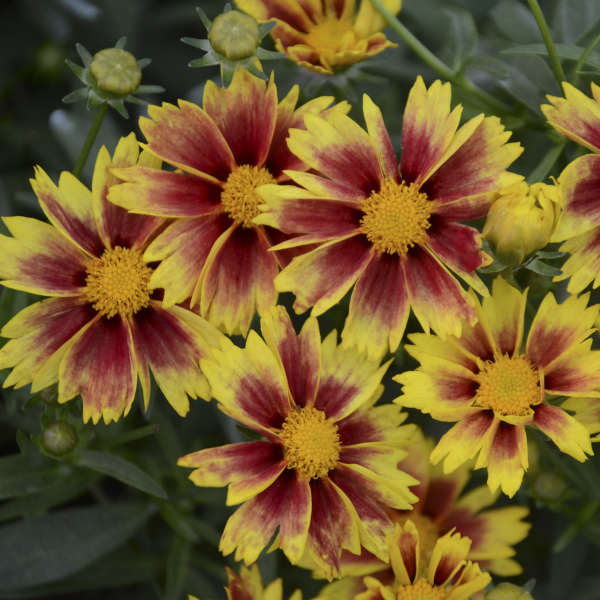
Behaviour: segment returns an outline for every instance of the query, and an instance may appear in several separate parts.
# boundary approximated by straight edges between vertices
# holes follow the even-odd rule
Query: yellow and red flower
[[[487,467],[489,488],[494,491],[499,487],[510,497],[519,489],[528,463],[526,425],[536,425],[563,451],[579,461],[585,461],[587,454],[593,454],[589,434],[585,427],[556,403],[558,396],[597,398],[600,384],[600,351],[591,350],[593,325],[598,313],[598,306],[586,307],[588,296],[570,297],[559,305],[550,293],[543,300],[532,323],[524,349],[522,343],[527,292],[521,293],[500,278],[493,282],[492,294],[476,306],[479,318],[477,325],[464,324],[461,337],[444,340],[432,335],[416,334],[409,336],[414,346],[407,346],[407,351],[421,363],[417,370],[403,373],[394,377],[403,386],[403,395],[396,400],[399,404],[416,408],[438,420],[458,422],[441,439],[431,454],[434,465],[444,459],[444,472],[449,473],[478,454],[475,468]]]
[[[336,582],[325,587],[315,600],[395,600],[415,600],[419,599],[438,600],[468,600],[475,594],[486,587],[491,580],[490,575],[481,571],[479,565],[467,559],[471,543],[470,539],[452,531],[437,539],[429,556],[424,558],[421,548],[422,540],[419,531],[409,518],[404,525],[397,524],[388,537],[390,561],[394,576],[394,580],[391,584],[370,576],[363,577],[363,591],[355,594],[350,590],[343,589],[343,582]]]
[[[560,250],[571,254],[562,267],[563,274],[554,278],[555,281],[569,278],[568,291],[574,294],[578,293],[591,283],[595,289],[600,283],[600,197],[600,87],[592,82],[591,87],[593,99],[587,96],[569,83],[563,82],[565,98],[546,96],[552,104],[542,105],[541,109],[551,125],[560,133],[594,152],[575,159],[564,169],[559,178],[563,196],[563,213],[558,227],[551,241],[563,241]]]
[[[140,119],[140,127],[148,141],[147,149],[178,170],[168,171],[139,167],[115,170],[116,175],[127,182],[111,188],[110,201],[133,212],[170,218],[174,220],[146,249],[144,258],[149,261],[162,261],[151,277],[150,288],[165,288],[164,303],[167,307],[190,299],[192,309],[199,305],[200,314],[230,334],[245,334],[256,311],[262,313],[276,302],[277,294],[273,281],[278,271],[278,262],[285,261],[284,254],[269,252],[270,246],[284,238],[278,231],[253,223],[261,200],[254,190],[258,185],[288,179],[283,171],[288,168],[305,169],[305,165],[288,150],[285,143],[289,127],[302,127],[302,115],[309,113],[321,114],[332,101],[330,97],[318,97],[295,110],[299,92],[296,85],[278,105],[276,88],[271,78],[269,84],[239,68],[229,88],[223,90],[208,80],[204,92],[203,109],[187,101],[179,101],[179,107],[166,103],[148,108],[150,118]],[[343,102],[335,108],[344,112],[347,107]]]
[[[379,108],[365,95],[363,105],[367,132],[342,113],[333,114],[326,120],[314,115],[305,116],[306,130],[292,130],[288,142],[292,151],[311,168],[312,172],[286,171],[299,186],[264,186],[259,190],[268,208],[256,221],[277,228],[287,234],[302,234],[276,246],[280,249],[318,243],[318,247],[295,258],[276,278],[277,289],[296,293],[295,309],[300,312],[311,308],[316,317],[336,303],[355,285],[342,337],[345,346],[356,346],[375,359],[388,349],[395,351],[403,335],[410,306],[426,332],[430,326],[440,334],[460,333],[461,317],[472,323],[476,313],[451,270],[484,295],[488,292],[474,271],[490,261],[482,250],[479,231],[457,222],[485,216],[496,191],[522,178],[505,170],[523,150],[518,143],[506,143],[509,136],[498,118],[479,115],[458,128],[462,107],[450,111],[450,84],[433,83],[428,90],[420,76],[410,91],[404,115],[402,138],[403,151],[399,167]]]
[[[381,379],[388,366],[365,361],[354,352],[337,348],[335,330],[321,343],[317,320],[309,318],[297,336],[285,309],[276,307],[263,316],[261,325],[264,342],[253,330],[248,334],[245,350],[228,343],[210,359],[202,360],[201,365],[223,412],[261,435],[263,439],[202,450],[182,457],[178,465],[196,468],[189,477],[198,486],[228,486],[227,505],[244,503],[227,521],[219,548],[226,555],[236,550],[235,559],[253,563],[279,528],[275,545],[283,550],[292,563],[297,563],[305,553],[330,578],[339,573],[339,557],[344,548],[357,555],[363,547],[383,560],[388,558],[385,537],[392,524],[387,508],[407,509],[416,498],[407,488],[416,481],[396,467],[406,453],[402,448],[413,427],[400,427],[404,417],[394,405],[372,406],[382,392]]]
[[[250,569],[244,566],[241,567],[239,575],[234,572],[228,567],[226,568],[228,579],[228,584],[226,591],[228,600],[283,600],[283,585],[281,577],[273,581],[265,588],[263,585],[261,574],[258,567],[255,563]],[[302,591],[296,590],[289,598],[289,600],[302,600]],[[189,600],[197,600],[192,595]]]
[[[41,168],[36,168],[31,184],[50,223],[24,217],[8,217],[3,219],[12,237],[0,236],[0,275],[4,286],[50,297],[25,308],[8,322],[0,333],[11,340],[0,350],[0,368],[13,368],[3,385],[19,387],[32,383],[32,393],[58,382],[58,402],[67,402],[81,393],[83,401],[83,419],[97,423],[101,415],[107,423],[118,418],[131,407],[139,377],[146,407],[149,400],[151,370],[158,385],[173,408],[183,417],[189,409],[189,397],[210,399],[210,389],[198,366],[198,360],[206,354],[210,345],[217,345],[222,334],[197,315],[180,307],[165,308],[151,293],[148,284],[154,268],[141,258],[148,244],[164,224],[162,219],[149,216],[133,215],[107,201],[107,190],[116,181],[109,168],[137,164],[159,167],[161,163],[146,153],[140,154],[135,136],[131,134],[119,142],[112,159],[104,146],[98,153],[91,191],[68,172],[61,173],[58,188]]]
[[[316,2],[304,0],[236,0],[237,6],[260,21],[276,20],[277,24],[271,32],[277,49],[299,64],[320,73],[329,74],[381,52],[388,47],[397,45],[389,41],[381,31],[385,27],[386,22],[369,0],[361,0],[360,8],[356,11],[355,0],[327,0]],[[383,0],[383,4],[395,15],[401,8],[402,0]]]

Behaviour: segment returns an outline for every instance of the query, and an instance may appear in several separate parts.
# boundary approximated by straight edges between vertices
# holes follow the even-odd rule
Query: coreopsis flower
[[[107,192],[115,180],[110,167],[138,164],[159,167],[157,160],[146,153],[140,154],[135,136],[131,134],[119,142],[112,158],[103,146],[96,161],[91,192],[69,172],[62,172],[57,187],[41,168],[37,167],[31,185],[50,224],[27,217],[8,217],[3,219],[12,237],[0,236],[0,275],[4,286],[50,297],[25,308],[6,324],[0,334],[11,339],[0,351],[0,368],[13,368],[3,385],[21,387],[30,383],[34,393],[58,382],[58,402],[66,402],[81,394],[83,401],[83,419],[97,423],[101,416],[107,423],[128,412],[133,401],[139,377],[146,407],[150,399],[150,368],[158,385],[177,413],[184,416],[189,408],[188,396],[211,399],[208,384],[198,367],[198,360],[206,354],[210,345],[217,345],[222,335],[199,316],[178,306],[166,308],[152,293],[148,285],[154,268],[141,258],[149,242],[163,225],[163,220],[152,216],[131,215],[106,200]]]
[[[260,571],[258,565],[254,564],[250,569],[244,566],[241,567],[239,575],[234,572],[228,567],[226,568],[228,579],[228,583],[226,590],[228,600],[283,600],[283,586],[281,578],[276,579],[265,588],[263,585]],[[289,600],[302,600],[302,591],[296,590],[289,598]],[[192,596],[189,600],[198,600]]]
[[[427,89],[420,76],[410,91],[404,115],[402,138],[403,150],[399,167],[379,108],[365,94],[363,106],[367,132],[345,115],[337,113],[326,120],[314,115],[305,116],[306,131],[292,130],[288,144],[292,151],[311,168],[311,172],[286,171],[298,186],[264,186],[259,190],[268,206],[256,221],[298,236],[275,247],[279,249],[318,243],[318,247],[295,258],[276,278],[277,289],[296,293],[294,308],[299,312],[312,308],[312,315],[319,315],[335,304],[356,284],[351,298],[349,313],[342,335],[344,344],[366,351],[372,359],[389,349],[394,352],[402,338],[410,307],[426,332],[430,326],[440,334],[460,333],[461,318],[472,323],[476,312],[452,271],[484,295],[488,291],[474,271],[490,261],[482,250],[479,231],[458,222],[484,217],[496,192],[522,178],[505,170],[523,150],[518,143],[506,143],[509,136],[498,118],[479,115],[458,128],[462,107],[450,111],[451,85],[435,82]]]
[[[449,473],[478,454],[475,468],[487,467],[489,488],[494,491],[499,487],[511,497],[519,488],[528,465],[526,426],[535,425],[563,451],[581,462],[592,452],[590,435],[582,423],[568,414],[556,401],[561,397],[597,397],[600,380],[600,351],[591,350],[592,325],[598,313],[598,306],[586,307],[589,296],[571,297],[558,305],[551,292],[544,298],[533,320],[526,342],[522,343],[527,292],[521,293],[500,278],[493,282],[492,295],[476,306],[479,318],[477,325],[465,324],[460,338],[451,337],[446,342],[433,335],[417,334],[410,336],[413,346],[407,346],[407,351],[421,363],[419,369],[399,374],[393,378],[403,385],[403,395],[396,400],[399,404],[416,408],[438,420],[457,422],[441,439],[431,454],[434,465],[444,459],[444,472]]]
[[[195,468],[189,478],[198,486],[228,486],[227,505],[243,504],[226,522],[219,549],[226,555],[235,550],[235,559],[253,563],[279,528],[275,546],[281,548],[293,564],[306,554],[330,579],[339,572],[339,557],[344,548],[357,555],[363,547],[385,561],[388,557],[385,535],[393,524],[387,512],[388,508],[408,509],[416,497],[407,489],[417,481],[396,467],[406,453],[402,448],[413,426],[399,427],[404,417],[394,405],[372,406],[382,392],[381,379],[388,366],[366,361],[356,353],[336,347],[335,330],[321,343],[317,319],[307,319],[298,337],[284,308],[278,306],[265,313],[261,321],[263,340],[251,330],[244,349],[228,344],[201,364],[223,412],[261,435],[263,439],[201,450],[182,457],[178,465]]]
[[[305,165],[288,150],[284,141],[290,127],[302,126],[302,115],[309,113],[321,113],[333,100],[329,97],[318,97],[295,110],[299,90],[296,85],[279,104],[273,78],[267,83],[238,68],[228,89],[220,88],[210,81],[205,84],[203,107],[181,100],[178,107],[167,103],[149,107],[150,118],[140,119],[140,127],[148,141],[147,150],[178,169],[170,172],[141,166],[113,171],[126,183],[111,188],[110,201],[133,212],[170,218],[174,221],[145,249],[144,260],[161,262],[150,278],[150,288],[165,288],[164,305],[168,307],[189,300],[193,309],[198,307],[204,317],[230,334],[245,334],[256,311],[262,313],[276,302],[277,294],[273,281],[283,256],[269,251],[272,244],[283,239],[279,231],[253,223],[261,200],[255,190],[262,183],[286,181],[285,168],[305,169]],[[347,104],[343,103],[334,110],[347,110]]]
[[[381,31],[386,25],[385,20],[373,6],[369,0],[362,0],[357,12],[354,0],[343,0],[339,1],[327,0],[310,4],[299,0],[236,0],[237,6],[260,21],[275,19],[278,23],[271,32],[277,49],[299,64],[320,73],[328,74],[382,52],[386,47],[395,46]],[[401,0],[383,0],[383,4],[395,15],[401,8]]]
[[[395,577],[393,583],[383,582],[375,577],[367,576],[363,579],[365,590],[355,594],[340,593],[337,582],[325,587],[316,600],[405,600],[468,600],[476,593],[484,589],[491,580],[490,575],[481,571],[479,565],[467,559],[471,543],[470,539],[452,531],[437,539],[429,557],[424,559],[421,549],[422,537],[412,520],[408,519],[404,525],[396,524],[395,529],[388,536],[390,563]]]
[[[483,237],[487,239],[496,254],[505,265],[520,265],[526,256],[546,246],[549,242],[561,216],[562,200],[559,186],[540,183],[529,185],[524,182],[520,182],[500,191],[498,197],[491,206],[482,232]]]
[[[591,87],[593,99],[587,96],[572,85],[564,82],[563,87],[565,98],[546,96],[552,104],[542,105],[541,109],[551,125],[563,135],[591,150],[595,154],[587,154],[572,161],[562,172],[559,179],[563,197],[563,214],[552,241],[564,241],[559,249],[571,255],[561,268],[564,273],[555,277],[555,281],[570,278],[567,288],[570,293],[577,294],[591,283],[595,289],[600,283],[600,189],[600,87],[592,82]]]

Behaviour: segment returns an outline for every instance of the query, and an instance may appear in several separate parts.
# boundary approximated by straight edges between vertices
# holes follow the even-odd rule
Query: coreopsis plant
[[[210,359],[202,360],[202,367],[223,412],[260,435],[261,439],[200,450],[180,458],[178,465],[195,468],[189,478],[198,486],[228,486],[227,505],[243,504],[228,520],[221,538],[220,549],[226,555],[235,551],[235,558],[249,564],[255,561],[279,527],[276,544],[292,562],[299,562],[304,553],[331,579],[339,574],[340,555],[345,548],[356,555],[364,548],[383,560],[389,560],[385,538],[392,524],[387,508],[408,509],[417,498],[407,488],[417,481],[397,467],[406,452],[402,447],[413,426],[400,426],[405,418],[394,405],[372,406],[381,393],[380,380],[390,364],[364,361],[358,354],[337,347],[335,332],[321,342],[317,321],[309,318],[297,336],[285,308],[276,307],[264,314],[261,320],[262,340],[253,330],[248,334],[245,349],[227,343]]]
[[[166,103],[149,107],[149,117],[140,119],[140,127],[147,139],[147,150],[174,167],[175,171],[156,170],[139,166],[113,171],[124,183],[111,189],[110,201],[132,212],[172,219],[171,223],[145,248],[144,259],[150,261],[161,261],[150,280],[150,288],[164,288],[164,305],[171,306],[186,301],[211,322],[229,334],[246,334],[256,310],[261,314],[276,303],[277,293],[273,282],[281,264],[288,262],[284,254],[271,252],[269,248],[282,239],[281,232],[254,222],[261,200],[255,190],[258,186],[287,180],[286,169],[304,169],[308,167],[288,150],[284,142],[290,127],[301,127],[304,114],[322,114],[332,102],[332,97],[318,97],[296,109],[299,91],[296,85],[279,104],[273,77],[268,83],[238,68],[230,86],[225,89],[207,81],[204,92],[203,107],[181,100],[178,106]],[[348,108],[345,102],[332,109],[332,113],[345,112]]]
[[[446,340],[429,334],[414,334],[408,337],[414,343],[405,349],[421,363],[419,369],[394,376],[395,380],[403,385],[402,394],[396,401],[403,406],[414,407],[438,420],[456,423],[439,441],[430,456],[434,464],[443,460],[444,472],[449,473],[468,460],[477,457],[475,468],[487,468],[489,489],[493,492],[499,488],[512,497],[521,485],[528,462],[526,426],[535,426],[546,434],[561,450],[581,462],[593,453],[589,433],[585,426],[555,402],[562,397],[596,397],[600,383],[600,351],[591,349],[591,335],[598,312],[598,306],[587,306],[590,296],[570,297],[559,305],[550,292],[540,305],[524,341],[524,316],[527,297],[499,277],[493,282],[492,294],[476,304],[478,320],[475,325],[464,324],[461,335]]]
[[[179,306],[165,308],[149,287],[154,268],[142,259],[145,250],[165,224],[164,219],[143,215],[133,215],[107,201],[109,189],[116,181],[111,168],[134,166],[159,172],[160,160],[140,150],[134,134],[119,141],[112,158],[104,147],[97,156],[91,192],[69,172],[62,172],[57,187],[41,167],[37,167],[31,185],[50,224],[28,217],[5,217],[4,222],[12,236],[0,236],[0,251],[3,255],[0,276],[5,286],[49,297],[26,308],[11,319],[0,332],[9,342],[0,349],[0,368],[13,368],[3,385],[21,387],[30,384],[34,393],[58,382],[58,403],[64,403],[81,394],[83,402],[83,420],[97,423],[102,416],[106,423],[118,419],[131,408],[139,378],[146,408],[150,392],[150,370],[169,403],[183,417],[189,410],[189,397],[210,399],[210,389],[196,362],[219,343],[221,334],[196,314]]]
[[[523,152],[519,143],[506,143],[510,136],[498,119],[480,114],[459,127],[462,107],[451,108],[451,86],[437,81],[427,88],[419,76],[411,89],[404,112],[401,160],[398,164],[380,109],[366,94],[362,102],[367,131],[339,111],[326,120],[316,115],[305,116],[306,130],[292,129],[288,146],[312,171],[286,171],[296,185],[265,185],[258,191],[266,201],[265,211],[256,221],[296,236],[275,246],[275,250],[317,244],[316,248],[296,257],[275,279],[277,290],[295,293],[294,309],[299,313],[311,308],[316,317],[337,303],[353,287],[349,311],[342,334],[344,344],[366,352],[371,360],[399,347],[411,308],[426,332],[430,327],[440,334],[460,334],[461,320],[473,323],[476,319],[475,309],[455,277],[455,273],[483,295],[488,291],[475,272],[491,260],[481,249],[480,233],[474,228],[460,223],[485,216],[496,191],[522,178],[505,170]]]

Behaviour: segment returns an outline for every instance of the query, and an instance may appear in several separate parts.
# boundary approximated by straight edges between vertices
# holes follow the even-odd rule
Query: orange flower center
[[[397,591],[396,600],[442,600],[446,598],[446,591],[440,587],[435,587],[430,584],[424,579],[419,579],[413,584],[400,586]]]
[[[489,408],[501,415],[526,415],[529,411],[531,406],[538,404],[543,400],[539,384],[539,372],[531,364],[525,356],[519,356],[511,357],[504,355],[494,361],[487,362],[484,367],[477,376],[479,386],[475,398],[475,404],[484,408]]]
[[[311,28],[307,35],[305,40],[307,45],[319,50],[327,49],[335,52],[348,45],[348,41],[355,43],[357,37],[351,24],[348,22],[335,19],[329,19]],[[352,35],[347,37],[349,31]],[[347,40],[350,36],[351,40]]]
[[[429,564],[430,559],[435,545],[439,537],[439,530],[436,524],[428,517],[413,509],[410,513],[403,513],[396,521],[403,526],[407,520],[411,520],[418,531],[420,543],[420,556],[422,564]]]
[[[106,249],[101,258],[94,258],[89,261],[86,270],[86,284],[83,292],[86,299],[99,312],[109,318],[118,314],[126,319],[148,305],[150,299],[149,282],[152,271],[143,261],[141,253],[137,250],[117,246],[113,249]]]
[[[362,210],[364,214],[360,222],[361,230],[379,253],[397,254],[401,256],[405,256],[409,248],[417,244],[423,244],[427,238],[427,230],[430,226],[431,204],[425,193],[419,192],[417,184],[397,183],[390,179],[383,181],[380,191],[371,193],[368,199],[363,201]]]
[[[252,221],[260,212],[258,207],[263,201],[256,191],[257,186],[276,182],[267,169],[249,165],[241,165],[232,171],[224,185],[221,194],[221,200],[223,208],[230,218],[243,227],[249,228],[254,227]]]
[[[291,411],[286,418],[279,434],[288,468],[296,470],[307,479],[325,477],[329,471],[335,467],[339,458],[341,444],[336,424],[327,418],[324,412],[311,407],[307,407]]]

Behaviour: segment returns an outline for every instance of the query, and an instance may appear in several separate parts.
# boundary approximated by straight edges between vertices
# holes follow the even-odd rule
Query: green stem
[[[567,141],[565,137],[562,140],[552,147],[548,151],[527,178],[527,183],[531,185],[538,182],[542,182],[548,175],[563,151]]]
[[[580,511],[576,519],[562,534],[555,543],[552,549],[554,553],[558,553],[564,550],[585,527],[597,512],[600,507],[600,501],[596,500],[592,500],[585,505]]]
[[[502,114],[508,113],[508,107],[491,95],[483,90],[466,78],[464,74],[455,72],[436,56],[401,23],[383,4],[381,0],[371,0],[371,2],[384,18],[389,26],[394,30],[411,50],[426,64],[433,70],[446,79],[476,97],[485,104],[489,105],[495,112]]]
[[[600,35],[596,36],[584,50],[573,69],[571,75],[570,80],[573,84],[577,81],[578,77],[578,71],[582,69],[588,57],[593,50],[600,41]]]
[[[89,131],[79,156],[73,170],[73,174],[78,178],[80,177],[94,142],[99,131],[108,107],[108,103],[102,103],[97,112],[93,123]]]
[[[560,87],[563,81],[566,81],[566,77],[561,64],[546,21],[542,11],[537,0],[528,0],[529,7],[536,20],[539,29],[547,49],[552,69],[555,77]]]

